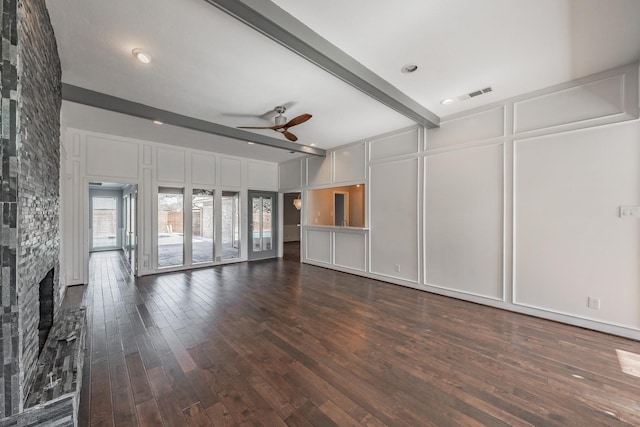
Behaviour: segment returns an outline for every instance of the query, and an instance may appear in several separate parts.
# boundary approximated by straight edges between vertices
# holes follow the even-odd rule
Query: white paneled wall
[[[86,147],[86,171],[87,175],[108,177],[114,177],[137,180],[139,177],[138,173],[139,155],[139,145],[113,137],[96,135],[85,135],[83,147]],[[82,146],[78,145],[76,149],[80,150]]]
[[[61,282],[65,285],[88,283],[88,241],[89,217],[88,186],[89,181],[111,182],[138,185],[138,207],[137,212],[139,275],[158,273],[156,265],[157,209],[157,186],[182,187],[188,204],[192,189],[209,189],[215,191],[215,205],[220,206],[221,191],[238,191],[241,195],[241,236],[247,235],[247,214],[244,209],[248,189],[278,191],[278,164],[245,159],[151,142],[100,134],[67,127],[63,133],[62,145],[65,153],[61,191],[63,234],[61,241]],[[185,232],[189,234],[191,210],[185,209]],[[246,239],[242,237],[241,259],[247,259]],[[220,239],[216,243],[215,253],[219,255],[222,251]],[[216,215],[216,230],[220,231],[220,215]],[[181,268],[191,268],[187,265]]]
[[[278,188],[278,168],[277,164],[260,162],[250,160],[248,163],[248,188],[255,190],[264,190],[271,191]]]
[[[347,183],[364,179],[366,173],[365,168],[366,163],[365,152],[365,143],[361,143],[356,145],[352,145],[337,149],[333,153],[334,158],[333,177],[333,183]]]
[[[285,162],[280,164],[278,168],[279,180],[279,188],[281,192],[297,192],[301,190],[303,186],[302,184],[303,170],[303,162],[299,159]]]
[[[191,155],[191,183],[195,185],[210,186],[215,186],[217,181],[216,178],[216,164],[217,166],[216,156],[202,153],[193,152]]]
[[[425,284],[495,299],[503,300],[503,201],[504,197],[503,168],[504,160],[502,144],[454,151],[426,157],[425,220],[425,253],[426,257]]]
[[[221,185],[225,187],[236,188],[240,188],[242,185],[242,161],[237,158],[222,157],[220,162],[221,178]]]
[[[366,227],[362,228],[321,227],[303,223],[303,261],[450,296],[640,339],[640,217],[619,215],[621,206],[640,206],[640,140],[638,63],[442,119],[440,128],[427,130],[415,127],[334,149],[324,159],[312,158],[280,164],[280,189],[338,187],[345,182],[365,184],[367,193]]]
[[[377,138],[369,142],[370,158],[371,161],[385,161],[391,158],[405,155],[418,154],[422,149],[421,145],[420,128],[412,128],[412,129]]]
[[[312,157],[306,159],[306,170],[307,174],[306,181],[306,185],[310,187],[316,187],[331,184],[332,180],[332,162],[333,158],[332,153],[328,153],[326,157]]]
[[[588,129],[583,131],[519,141],[515,142],[515,275],[514,286],[515,303],[602,321],[633,328],[640,328],[640,217],[620,217],[620,206],[640,206],[640,126],[635,122],[619,125]],[[589,297],[599,298],[602,304],[599,310],[588,308],[587,303]]]
[[[333,235],[332,230],[327,229],[305,228],[305,260],[317,263],[331,265],[333,256],[332,249],[332,239]]]
[[[157,180],[164,183],[172,183],[181,184],[185,183],[185,173],[187,165],[185,163],[186,159],[185,152],[181,150],[163,148],[157,147],[156,152],[157,156],[156,171]]]
[[[420,163],[418,158],[410,158],[391,162],[373,164],[370,168],[370,183],[369,194],[371,241],[371,272],[383,276],[394,277],[415,284],[419,283],[420,230],[419,217],[420,213],[419,180]]]

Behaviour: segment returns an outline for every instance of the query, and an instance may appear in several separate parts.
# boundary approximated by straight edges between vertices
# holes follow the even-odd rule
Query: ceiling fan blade
[[[283,127],[282,125],[278,126],[274,126],[258,127],[240,126],[237,128],[246,129],[272,129],[274,130]]]
[[[311,118],[313,116],[310,114],[303,114],[294,118],[284,125],[286,129],[287,128],[301,124],[305,122]]]
[[[286,131],[284,131],[283,134],[287,139],[293,142],[297,141],[298,139],[295,135],[290,132]]]

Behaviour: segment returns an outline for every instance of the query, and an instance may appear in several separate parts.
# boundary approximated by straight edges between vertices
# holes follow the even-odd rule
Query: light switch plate
[[[619,209],[619,216],[622,217],[640,217],[640,207],[638,206],[621,206]]]

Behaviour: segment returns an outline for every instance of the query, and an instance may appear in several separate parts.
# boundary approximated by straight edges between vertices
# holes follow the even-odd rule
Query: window
[[[194,189],[192,196],[192,260],[194,264],[199,263],[212,262],[214,259],[214,192],[209,190]]]
[[[237,192],[228,192],[226,191],[222,193],[222,237],[222,259],[232,259],[240,257],[240,214],[239,210],[240,206],[240,194]]]
[[[184,215],[183,208],[184,204],[183,189],[179,188],[159,187],[158,193],[158,267],[182,266],[184,262]]]

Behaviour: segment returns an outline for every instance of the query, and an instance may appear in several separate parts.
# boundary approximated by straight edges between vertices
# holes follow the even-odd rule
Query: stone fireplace
[[[2,362],[0,394],[0,419],[23,411],[25,400],[36,375],[40,345],[41,308],[45,305],[49,318],[46,323],[54,322],[60,302],[59,265],[59,217],[61,70],[55,39],[44,0],[8,0],[3,2],[0,20],[2,62],[0,66],[1,124],[0,158],[2,162],[0,178],[0,205],[2,216],[0,231],[1,334],[2,351],[0,357]],[[46,281],[46,299],[41,301],[40,282]]]

